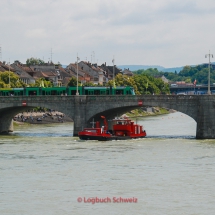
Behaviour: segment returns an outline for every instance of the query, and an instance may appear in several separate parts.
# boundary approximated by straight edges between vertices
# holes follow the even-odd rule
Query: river
[[[109,141],[105,142],[95,141],[82,141],[72,135],[73,128],[71,123],[65,124],[18,126],[13,134],[6,136],[1,136],[0,141],[0,215],[36,215],[40,214],[51,215],[91,214],[96,215],[116,214],[179,215],[213,215],[215,211],[215,140],[195,140],[196,122],[184,114],[177,112],[171,114],[154,117],[149,117],[138,119],[138,123],[143,125],[147,132],[148,138],[123,141]]]

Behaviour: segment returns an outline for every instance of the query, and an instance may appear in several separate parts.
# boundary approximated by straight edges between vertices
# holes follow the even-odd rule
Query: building
[[[82,82],[80,83],[86,83],[91,81],[91,76],[78,65],[78,80]],[[77,78],[77,64],[73,63],[71,63],[66,67],[66,71],[73,77]]]
[[[30,68],[34,71],[34,75],[33,73],[35,79],[43,78],[52,82],[54,86],[66,86],[68,82],[68,78],[70,78],[73,76],[70,74],[63,68],[59,65],[56,65],[52,63],[48,64],[38,65],[31,65]]]
[[[135,75],[128,69],[130,68],[126,69],[124,67],[123,74],[124,75],[131,76]]]
[[[13,67],[14,71],[14,73],[18,75],[20,80],[26,84],[27,85],[31,84],[35,84],[35,77],[34,79],[32,75],[29,74],[33,74],[33,72],[30,68],[25,65],[22,65],[20,62],[16,61],[10,65]]]

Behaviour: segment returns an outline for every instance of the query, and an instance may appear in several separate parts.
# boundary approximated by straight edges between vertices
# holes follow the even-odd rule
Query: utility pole
[[[52,47],[51,50],[51,54],[50,52],[51,56],[51,64],[52,62],[52,54],[53,56]]]
[[[113,87],[115,88],[116,87],[115,82],[114,78],[115,80],[115,61],[114,56],[112,62],[113,64]]]
[[[113,65],[113,81],[115,77],[115,61],[114,56],[112,61]]]
[[[10,58],[9,60],[9,89],[10,87]]]
[[[208,70],[209,68],[208,73],[208,95],[211,95],[210,86],[210,57],[214,58],[213,57],[213,54],[210,54],[210,50],[209,49],[209,54],[207,54],[206,53],[205,58],[209,57],[209,63]]]
[[[78,57],[78,53],[77,56],[77,81],[76,92],[76,96],[80,95],[79,94],[78,89],[78,61],[81,59]]]
[[[2,50],[0,45],[0,61],[2,61]]]

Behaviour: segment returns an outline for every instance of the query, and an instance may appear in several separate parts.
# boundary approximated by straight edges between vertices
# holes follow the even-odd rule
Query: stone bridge
[[[190,116],[197,122],[196,137],[198,139],[215,139],[215,96],[211,95],[152,95],[130,96],[125,96],[118,95],[114,96],[24,96],[20,97],[16,96],[6,97],[0,97],[0,132],[3,133],[13,131],[13,127],[12,120],[15,115],[21,112],[37,107],[42,107],[59,111],[70,117],[74,120],[74,135],[77,135],[79,131],[86,127],[91,127],[90,123],[92,119],[96,120],[100,120],[100,116],[103,115],[107,117],[107,119],[112,119],[116,116],[122,115],[122,114],[142,106],[156,106],[174,109]]]

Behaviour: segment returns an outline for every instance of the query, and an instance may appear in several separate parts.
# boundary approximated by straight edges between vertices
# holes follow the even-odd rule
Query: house
[[[123,73],[121,69],[119,69],[115,64],[113,68],[113,66],[106,66],[106,62],[99,67],[101,68],[106,72],[106,76],[107,76],[109,80],[114,78],[112,77],[115,76],[120,73],[122,74]],[[113,73],[114,71],[114,75]]]
[[[161,78],[162,79],[164,83],[169,83],[169,81],[163,74]]]
[[[92,69],[97,72],[98,76],[98,80],[97,84],[103,85],[104,84],[108,82],[108,79],[106,77],[106,72],[100,67],[96,64],[92,64]]]
[[[88,72],[84,71],[78,64],[78,80],[82,82],[83,83],[89,82],[91,81],[91,77]],[[72,76],[73,77],[77,78],[77,64],[73,63],[71,63],[66,67],[66,71],[68,71]]]
[[[66,86],[68,82],[67,80],[72,77],[72,75],[68,73],[65,69],[58,65],[56,65],[52,63],[45,63],[47,64],[39,65],[31,65],[30,67],[34,72],[34,78],[39,79],[39,78],[43,78],[52,82],[54,86]]]
[[[128,69],[130,68],[126,69],[124,67],[123,74],[124,75],[131,76],[135,75]]]
[[[0,62],[0,71],[3,72],[10,71],[14,72],[13,66],[12,68],[11,65],[7,64],[6,64],[5,60],[2,64],[2,62]]]
[[[99,75],[97,71],[96,71],[94,66],[91,63],[82,61],[78,63],[78,64],[81,69],[82,70],[87,73],[89,74],[90,78],[90,82],[95,83],[93,84],[98,84],[99,80]]]
[[[31,84],[35,84],[35,77],[34,79],[32,75],[29,75],[33,73],[33,72],[30,68],[25,65],[23,66],[20,62],[16,61],[12,64],[10,65],[13,67],[14,71],[15,74],[19,76],[19,79],[23,82],[28,85]],[[29,73],[27,72],[26,71],[26,70],[30,72]]]

